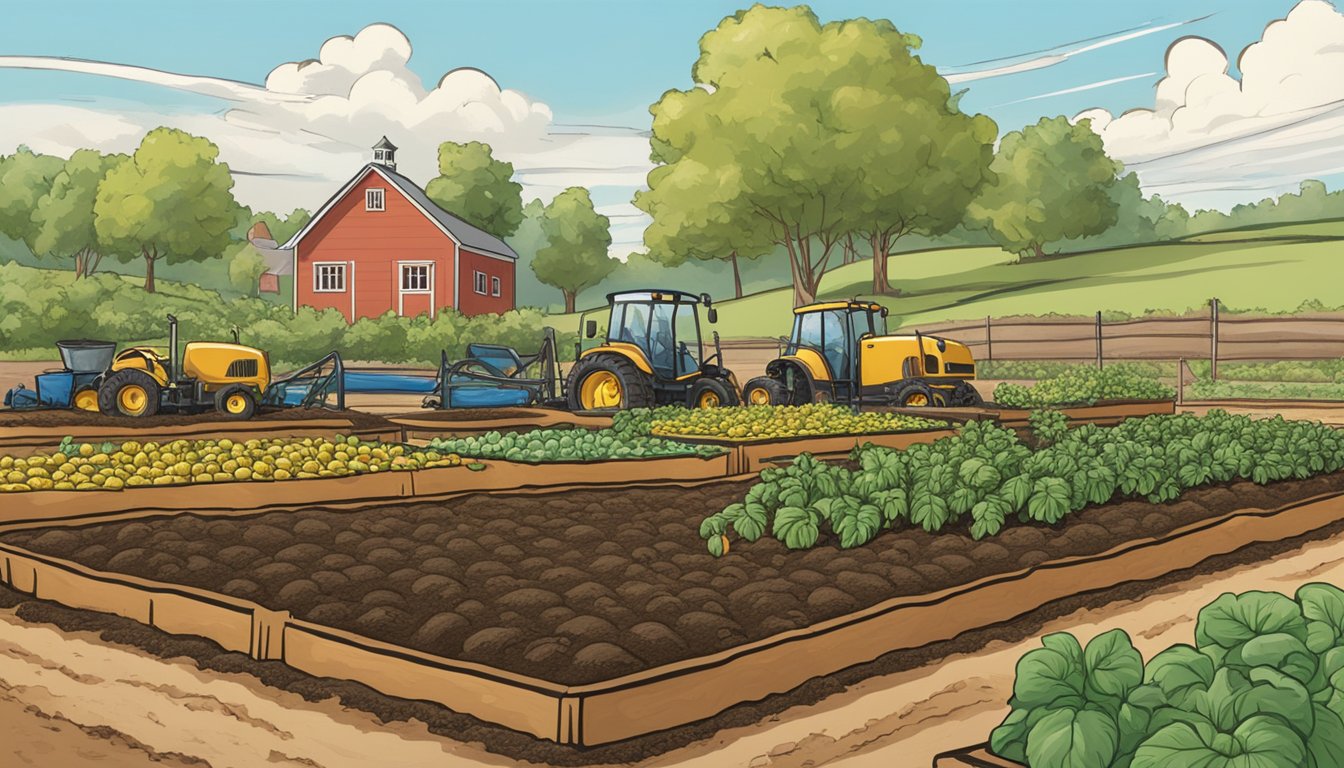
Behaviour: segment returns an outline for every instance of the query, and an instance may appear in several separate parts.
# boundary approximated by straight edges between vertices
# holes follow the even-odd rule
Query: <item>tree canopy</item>
[[[737,225],[742,239],[755,247],[758,233],[788,253],[796,305],[814,300],[835,246],[849,233],[867,232],[883,252],[874,267],[885,291],[885,249],[894,238],[913,231],[946,232],[962,220],[966,205],[987,177],[996,127],[987,117],[961,114],[945,80],[913,54],[921,40],[896,29],[890,22],[859,19],[821,24],[810,9],[754,7],[725,19],[701,39],[701,53],[692,70],[696,88],[669,91],[652,108],[655,169],[649,174],[649,191],[637,197],[636,204],[655,218],[645,244],[691,251],[702,237],[721,250],[725,239],[721,221]]]
[[[426,194],[441,207],[468,222],[500,238],[505,238],[516,232],[523,219],[521,185],[513,180],[514,169],[512,164],[494,158],[490,146],[480,142],[459,143],[447,141],[440,144],[438,156],[439,174],[425,186]]]
[[[537,251],[531,266],[539,281],[562,291],[566,313],[574,312],[578,293],[601,282],[619,265],[619,261],[607,255],[611,240],[608,218],[596,212],[588,190],[581,187],[571,187],[560,193],[543,209],[542,230],[547,244]]]
[[[73,153],[53,179],[46,193],[38,200],[31,217],[37,232],[30,246],[37,255],[74,259],[76,278],[93,275],[106,251],[98,239],[95,224],[95,205],[98,187],[109,169],[126,160],[127,156],[118,154],[104,155],[94,150],[83,149]]]
[[[1046,243],[1098,234],[1116,223],[1119,206],[1111,193],[1122,167],[1106,155],[1101,139],[1084,119],[1075,124],[1063,117],[1043,118],[1036,124],[1004,136],[991,167],[998,180],[986,185],[967,213],[969,220],[985,229],[1001,247],[1011,252],[1041,256]]]
[[[144,259],[146,268],[145,291],[155,291],[154,266],[162,258],[169,264],[218,257],[230,244],[229,234],[237,219],[238,206],[231,192],[233,180],[228,166],[217,161],[218,147],[209,141],[175,129],[159,128],[149,132],[131,157],[111,167],[98,190],[95,208],[97,237],[118,258],[128,262],[136,252]]]
[[[58,157],[35,153],[22,145],[13,155],[0,156],[0,234],[25,243],[32,249],[40,227],[33,220],[32,215],[40,199],[49,192],[52,181],[62,170],[65,161]]]

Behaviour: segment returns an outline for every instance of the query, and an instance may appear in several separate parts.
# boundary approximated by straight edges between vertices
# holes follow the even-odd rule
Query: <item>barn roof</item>
[[[474,251],[479,251],[496,256],[517,260],[518,254],[501,239],[471,224],[441,208],[428,197],[424,190],[408,178],[377,163],[369,163],[320,208],[307,225],[287,241],[282,248],[291,249],[361,180],[370,172],[377,173],[394,186],[430,219],[462,246]]]

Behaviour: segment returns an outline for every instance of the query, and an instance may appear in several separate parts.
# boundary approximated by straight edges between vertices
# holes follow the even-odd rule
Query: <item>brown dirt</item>
[[[139,418],[109,416],[84,410],[0,410],[0,427],[126,427],[131,428],[177,426],[227,421],[214,411],[191,415],[165,414]],[[355,427],[372,429],[381,428],[392,430],[398,428],[383,417],[355,410],[298,409],[278,409],[264,408],[259,409],[253,420],[280,421],[295,421],[341,419],[349,420]]]
[[[932,534],[916,529],[889,531],[865,547],[843,551],[829,538],[807,552],[790,552],[774,539],[742,543],[720,560],[709,556],[696,532],[700,516],[742,497],[748,483],[722,483],[691,489],[640,489],[527,496],[474,495],[442,504],[387,505],[350,512],[317,509],[220,520],[189,515],[72,528],[23,530],[4,537],[9,543],[104,570],[217,591],[293,613],[296,617],[451,658],[477,662],[564,684],[586,684],[725,649],[846,614],[892,597],[927,593],[1064,556],[1092,554],[1238,508],[1269,507],[1344,488],[1344,473],[1266,487],[1243,483],[1191,491],[1174,503],[1119,502],[1084,510],[1057,526],[1015,525],[992,539],[976,542],[962,530]]]
[[[18,616],[28,622],[51,624],[66,632],[94,631],[106,642],[132,646],[166,659],[189,659],[200,669],[224,674],[243,673],[256,677],[262,684],[294,693],[313,703],[335,697],[342,706],[369,712],[384,722],[423,721],[430,732],[460,742],[479,743],[488,751],[536,764],[571,766],[629,764],[709,739],[722,730],[756,726],[796,707],[809,706],[869,679],[929,667],[956,655],[974,653],[990,645],[1022,642],[1039,634],[1049,622],[1084,611],[1129,603],[1200,576],[1271,561],[1277,556],[1344,533],[1344,520],[1296,538],[1254,545],[1152,581],[1124,583],[1109,589],[1052,602],[1009,622],[965,633],[954,640],[896,652],[828,677],[815,679],[785,694],[738,705],[707,720],[620,743],[584,749],[541,741],[431,704],[388,697],[362,685],[338,679],[311,677],[276,661],[256,661],[243,654],[223,651],[218,645],[198,638],[171,635],[118,616],[71,609],[26,597],[0,586],[0,607],[18,606]],[[955,741],[960,744],[984,738],[985,733],[965,733]]]
[[[510,419],[538,418],[538,412],[522,409],[500,408],[467,408],[455,409],[426,409],[422,411],[397,414],[403,417],[420,421],[440,421],[447,422],[470,421],[486,421]],[[569,416],[565,411],[554,411],[555,416],[560,417]]]

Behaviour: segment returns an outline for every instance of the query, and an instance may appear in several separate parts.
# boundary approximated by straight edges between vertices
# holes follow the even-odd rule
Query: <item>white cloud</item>
[[[1117,117],[1102,109],[1087,110],[1074,117],[1089,120],[1105,142],[1108,152],[1138,173],[1145,188],[1193,205],[1224,205],[1294,188],[1302,178],[1330,175],[1344,169],[1344,16],[1325,0],[1303,0],[1283,19],[1268,24],[1260,41],[1248,47],[1239,58],[1240,81],[1230,75],[1227,54],[1213,42],[1199,37],[1182,38],[1167,50],[1165,76],[1157,84],[1153,109],[1133,109]]]
[[[998,106],[1004,106],[1044,99],[1102,88],[1117,84],[1154,76],[1156,72],[1149,72],[1134,75],[1118,77],[1031,96],[1007,102]]]
[[[444,140],[489,142],[498,158],[513,162],[526,196],[547,199],[568,186],[639,188],[650,169],[648,137],[641,131],[617,127],[557,126],[548,105],[500,85],[486,73],[471,67],[452,69],[430,89],[409,66],[413,47],[403,32],[387,24],[371,24],[354,36],[333,37],[321,46],[316,59],[282,63],[272,69],[263,85],[164,72],[130,65],[49,57],[0,57],[0,68],[51,69],[133,80],[225,99],[231,104],[223,114],[115,110],[54,104],[0,104],[0,152],[24,143],[39,151],[65,155],[84,147],[130,152],[146,130],[163,124],[208,137],[220,147],[221,157],[235,172],[237,198],[256,208],[287,210],[297,206],[315,208],[370,157],[370,146],[385,134],[399,147],[398,170],[422,183],[437,174],[437,146]]]

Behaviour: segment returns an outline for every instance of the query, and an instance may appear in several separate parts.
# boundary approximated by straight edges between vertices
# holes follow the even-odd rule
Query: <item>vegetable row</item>
[[[462,465],[461,456],[433,450],[418,450],[404,445],[362,441],[355,436],[327,438],[254,439],[238,442],[229,439],[209,440],[176,440],[166,443],[129,441],[118,444],[73,443],[68,437],[55,453],[0,457],[0,493],[54,490],[119,490],[129,487],[158,486],[234,482],[262,482],[322,478]]]
[[[1039,380],[1032,387],[1007,382],[999,384],[994,390],[993,401],[1002,407],[1027,409],[1061,405],[1092,405],[1100,401],[1113,400],[1169,400],[1174,398],[1174,391],[1156,379],[1150,367],[1139,364],[1120,363],[1099,369],[1085,366],[1070,367],[1051,377]]]
[[[996,755],[1038,768],[1305,768],[1338,768],[1344,765],[1344,592],[1331,584],[1305,584],[1293,598],[1274,592],[1225,593],[1198,613],[1193,645],[1173,644],[1145,663],[1126,633],[1116,629],[1095,637],[1084,647],[1072,634],[1058,633],[1042,637],[1042,647],[1028,652],[1018,661],[1009,716],[991,735],[990,748]]]
[[[870,543],[883,529],[917,526],[932,533],[965,523],[975,539],[993,536],[1012,523],[1055,523],[1090,504],[1103,504],[1117,497],[1139,497],[1157,503],[1173,500],[1185,490],[1212,483],[1247,480],[1260,484],[1333,472],[1344,466],[1344,435],[1319,423],[1272,419],[1256,420],[1215,410],[1202,417],[1186,414],[1130,419],[1110,428],[1088,424],[1068,431],[1056,418],[1035,418],[1034,450],[1023,443],[1014,431],[986,422],[969,422],[954,436],[900,450],[864,445],[853,452],[853,467],[825,464],[805,454],[786,467],[765,469],[742,501],[704,518],[699,531],[711,554],[722,555],[734,535],[749,542],[770,534],[792,549],[808,549],[829,536],[844,548]]]

